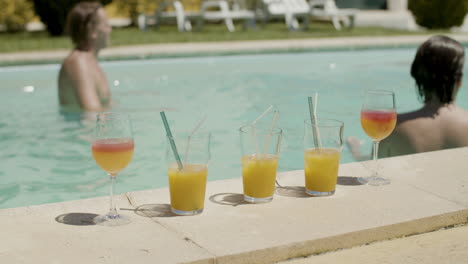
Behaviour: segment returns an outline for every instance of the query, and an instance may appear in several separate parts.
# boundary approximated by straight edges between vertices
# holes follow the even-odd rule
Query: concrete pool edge
[[[128,46],[110,47],[102,51],[99,58],[103,61],[142,59],[208,56],[215,56],[249,54],[281,53],[288,52],[302,52],[336,50],[344,50],[379,48],[391,48],[411,46],[417,46],[432,35],[426,34],[421,35],[401,36],[352,37],[319,38],[299,39],[275,40],[236,41],[226,42],[202,42],[186,43],[152,44]],[[55,51],[25,52],[9,53],[0,53],[0,66],[5,66],[60,63],[67,55],[69,50],[57,50]],[[468,35],[464,34],[447,34],[460,42],[468,44]]]
[[[396,239],[414,235],[423,234],[441,229],[445,227],[466,223],[468,216],[468,209],[450,213],[406,222],[359,231],[323,238],[286,245],[234,255],[217,257],[215,263],[254,263],[276,263],[280,261],[305,257],[326,253],[331,253],[336,251],[388,240]]]
[[[131,216],[132,224],[111,228],[57,220],[67,218],[62,216],[92,215],[104,212],[107,207],[107,197],[103,197],[52,204],[0,210],[0,221],[5,239],[0,242],[0,261],[7,263],[26,263],[35,260],[51,260],[50,255],[59,262],[77,263],[87,261],[94,263],[126,263],[130,260],[142,263],[269,263],[362,245],[368,243],[428,232],[441,228],[468,222],[468,181],[463,164],[468,159],[468,147],[392,158],[382,160],[382,173],[391,174],[394,181],[390,185],[378,187],[356,185],[352,179],[368,173],[365,162],[348,163],[340,165],[341,184],[337,186],[337,192],[333,197],[315,198],[303,196],[300,187],[303,183],[303,171],[286,172],[277,175],[282,185],[291,187],[290,192],[282,192],[279,188],[273,201],[268,204],[254,205],[242,203],[242,188],[240,178],[208,182],[205,210],[201,215],[190,217],[174,217],[166,212],[154,210],[159,216],[138,214],[145,205],[157,205],[167,210],[169,201],[168,189],[164,188],[127,193],[117,197],[121,212]]]

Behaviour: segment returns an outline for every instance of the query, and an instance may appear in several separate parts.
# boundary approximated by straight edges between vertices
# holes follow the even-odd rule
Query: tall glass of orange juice
[[[275,188],[276,175],[277,171],[282,133],[282,129],[276,128],[246,125],[240,128],[240,134],[242,153],[242,174],[243,184],[244,200],[251,203],[263,203],[272,201]]]
[[[189,133],[180,132],[167,137],[166,158],[168,162],[168,175],[171,206],[171,211],[178,215],[194,215],[202,213],[204,208],[205,196],[208,171],[208,163],[210,159],[210,148],[211,134],[208,132],[197,132],[193,135]],[[174,157],[170,142],[172,140],[175,144],[181,162],[180,166]]]
[[[343,141],[343,130],[345,125],[340,121],[329,119],[318,119],[313,122],[310,120],[305,120],[304,141],[304,162],[305,184],[306,193],[313,196],[329,196],[335,193],[341,152]]]
[[[390,184],[391,180],[380,174],[377,168],[378,152],[379,142],[389,136],[395,128],[397,120],[397,116],[395,102],[395,97],[394,92],[383,90],[368,90],[365,95],[360,115],[362,128],[365,132],[373,141],[373,160],[375,167],[375,169],[370,177],[363,177],[359,178],[360,182],[375,186]]]
[[[93,156],[98,166],[106,172],[110,177],[111,182],[110,197],[110,209],[107,214],[98,216],[92,220],[97,224],[111,226],[123,225],[130,222],[128,217],[118,213],[113,197],[114,193],[114,187],[117,175],[129,164],[132,159],[134,151],[134,143],[131,123],[129,118],[126,114],[106,112],[97,115],[94,133],[94,137],[91,148]]]

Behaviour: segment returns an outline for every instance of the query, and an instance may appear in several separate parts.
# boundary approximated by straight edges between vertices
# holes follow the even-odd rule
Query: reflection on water
[[[414,85],[408,73],[411,61],[414,56],[414,49],[398,49],[394,50],[366,50],[347,52],[326,52],[248,56],[231,56],[108,62],[103,63],[103,68],[111,84],[116,111],[129,112],[133,124],[135,141],[135,153],[132,162],[117,178],[116,193],[167,186],[166,162],[164,156],[166,146],[164,129],[159,114],[162,108],[166,111],[171,127],[174,131],[192,129],[203,116],[209,116],[203,128],[210,130],[213,136],[208,180],[215,180],[240,177],[240,156],[238,128],[252,121],[270,105],[276,105],[280,111],[278,126],[282,128],[284,134],[279,163],[279,171],[303,169],[303,149],[302,144],[303,120],[308,118],[307,99],[315,90],[319,92],[318,112],[320,117],[340,119],[345,123],[345,136],[353,135],[365,140],[370,152],[371,143],[360,127],[359,115],[362,91],[371,88],[395,90],[398,111],[404,111],[418,107]],[[91,155],[90,144],[95,118],[94,114],[68,113],[59,109],[56,86],[56,78],[59,68],[58,64],[41,66],[0,67],[0,78],[2,82],[0,112],[0,208],[12,207],[108,195],[108,177],[95,163]],[[459,104],[468,104],[468,93],[462,88],[459,95]],[[350,152],[345,148],[340,162],[352,162]],[[227,203],[238,196],[228,196]],[[368,65],[362,69],[355,65]],[[25,91],[29,85],[35,88]]]

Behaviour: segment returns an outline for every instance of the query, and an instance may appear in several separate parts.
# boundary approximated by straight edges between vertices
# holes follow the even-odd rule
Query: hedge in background
[[[36,14],[40,17],[41,21],[45,24],[50,35],[54,36],[58,36],[63,35],[66,21],[66,17],[69,11],[75,4],[79,2],[83,2],[85,0],[32,0],[34,3],[34,7]],[[102,0],[98,2],[100,2],[104,5],[109,3],[113,0]]]
[[[1,11],[0,14],[0,24],[2,24],[7,32],[15,32],[19,31],[24,30],[27,23],[33,18],[34,14],[33,7],[32,3],[27,0],[17,0],[13,1],[9,0],[0,0]]]
[[[462,25],[465,17],[468,12],[468,0],[409,0],[408,7],[413,14],[417,24],[428,29],[448,29],[452,27]]]
[[[114,0],[113,2],[116,6],[120,14],[131,19],[131,24],[136,26],[137,22],[137,18],[140,13],[146,13],[155,11],[157,5],[165,0]]]

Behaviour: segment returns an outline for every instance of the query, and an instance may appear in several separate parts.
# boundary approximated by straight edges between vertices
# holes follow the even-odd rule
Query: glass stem
[[[373,144],[373,155],[374,171],[373,176],[378,176],[378,170],[377,165],[378,155],[379,141],[374,141]]]
[[[110,186],[110,210],[108,215],[112,218],[116,217],[118,214],[114,200],[114,188],[117,174],[115,173],[109,173],[111,183]]]

